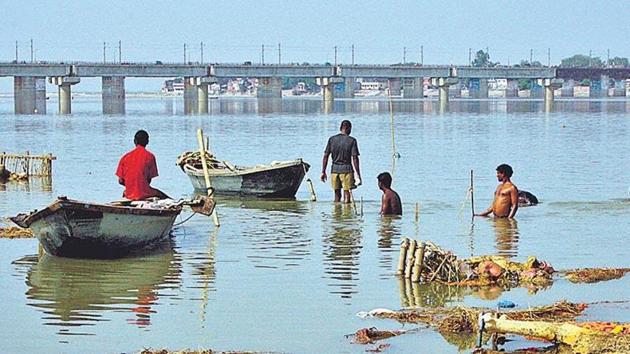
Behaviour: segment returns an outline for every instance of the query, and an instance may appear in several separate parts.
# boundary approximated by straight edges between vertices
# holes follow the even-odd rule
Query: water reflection
[[[254,263],[256,267],[277,269],[299,266],[304,259],[310,254],[310,246],[313,240],[308,236],[310,233],[308,219],[303,216],[309,211],[309,203],[304,201],[290,200],[267,200],[223,198],[219,200],[219,212],[224,208],[230,208],[241,209],[236,215],[232,214],[231,218],[235,217],[242,228],[242,234],[247,237],[248,242],[245,247],[250,250],[247,257]]]
[[[397,277],[402,307],[445,307],[449,305],[463,301],[464,297],[471,294],[473,291],[470,287],[446,285],[436,282],[423,283],[413,282],[409,279],[401,277]]]
[[[493,218],[492,220],[495,233],[496,249],[498,254],[510,258],[518,255],[518,245],[519,237],[518,224],[516,220],[511,218]]]
[[[377,230],[378,237],[378,248],[381,254],[379,261],[380,268],[385,272],[380,275],[383,279],[391,277],[391,270],[393,266],[394,259],[397,255],[398,250],[397,249],[401,239],[401,230],[402,218],[399,216],[383,216],[379,219],[380,224]]]
[[[174,289],[180,287],[181,262],[179,257],[170,246],[146,256],[113,260],[86,260],[57,257],[45,255],[39,260],[35,257],[28,257],[14,264],[29,267],[26,278],[27,290],[27,304],[36,308],[43,313],[42,317],[45,325],[60,327],[59,334],[90,335],[89,331],[80,332],[78,328],[85,328],[106,320],[105,313],[111,311],[128,313],[127,323],[142,327],[150,326],[152,315],[156,313],[165,289]]]
[[[39,191],[48,193],[52,193],[52,176],[45,176],[40,177],[30,177],[25,180],[20,180],[0,182],[0,191],[17,192],[24,192]]]
[[[323,262],[325,275],[331,279],[327,285],[333,288],[331,294],[338,294],[345,299],[350,299],[357,291],[358,276],[359,270],[359,258],[362,245],[361,246],[363,228],[362,221],[356,216],[355,211],[350,204],[334,203],[331,221],[326,216],[323,221],[324,227],[324,233],[322,239],[323,252],[324,258]]]
[[[473,113],[477,114],[498,113],[565,112],[574,112],[595,113],[599,112],[614,113],[624,113],[630,111],[630,101],[612,99],[592,100],[566,99],[556,99],[550,107],[543,99],[453,99],[443,103],[434,97],[421,99],[394,99],[392,103],[393,112],[429,114],[460,113]],[[332,104],[326,104],[321,96],[307,97],[260,98],[252,97],[224,97],[209,100],[209,114],[229,114],[308,113],[388,113],[390,109],[388,97],[342,99],[335,99]],[[183,109],[183,98],[175,97],[162,98],[162,112],[166,115],[184,114]]]

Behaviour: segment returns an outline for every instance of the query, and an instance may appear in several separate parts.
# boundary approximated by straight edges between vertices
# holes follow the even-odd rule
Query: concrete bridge
[[[378,65],[292,65],[206,64],[118,63],[38,63],[0,63],[0,77],[14,77],[15,114],[46,114],[46,80],[58,86],[59,100],[58,114],[71,114],[71,86],[79,84],[82,77],[102,77],[103,112],[107,114],[120,114],[125,112],[125,78],[156,78],[185,77],[184,105],[186,114],[206,114],[208,110],[208,85],[220,78],[251,77],[259,79],[257,98],[282,98],[282,81],[283,77],[312,78],[322,87],[324,104],[331,107],[335,97],[353,98],[354,94],[354,84],[357,78],[388,78],[389,94],[406,98],[424,98],[423,83],[425,78],[431,79],[432,84],[439,87],[439,101],[444,105],[448,104],[450,86],[463,79],[468,81],[472,98],[488,98],[488,78],[504,78],[508,80],[507,97],[516,97],[518,79],[536,80],[545,90],[544,99],[550,103],[554,100],[553,90],[561,86],[563,76],[570,80],[585,74],[590,78],[599,76],[600,86],[603,77],[624,78],[630,74],[630,70],[616,72],[598,71],[580,72],[581,69],[496,67],[482,68],[463,66]],[[344,92],[335,94],[334,86],[343,83]]]

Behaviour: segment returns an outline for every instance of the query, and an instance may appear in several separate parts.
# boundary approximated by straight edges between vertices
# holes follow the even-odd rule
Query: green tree
[[[480,50],[476,52],[475,58],[472,62],[472,66],[475,67],[492,67],[498,65],[498,63],[494,63],[490,61],[490,54],[482,50]]]
[[[598,57],[590,57],[585,55],[577,54],[573,56],[568,58],[562,59],[560,67],[600,67],[604,66],[604,62]]]
[[[608,60],[608,65],[620,67],[625,67],[629,66],[629,62],[628,58],[622,57],[615,57]]]
[[[521,90],[530,90],[532,87],[532,83],[531,79],[519,79],[518,82],[518,89]]]
[[[513,65],[516,67],[541,67],[543,66],[541,62],[537,61],[530,62],[526,60],[521,60],[519,64]]]

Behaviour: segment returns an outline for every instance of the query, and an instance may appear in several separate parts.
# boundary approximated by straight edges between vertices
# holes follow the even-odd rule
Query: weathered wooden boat
[[[310,166],[309,164],[300,159],[288,161],[273,162],[266,165],[258,165],[251,167],[236,166],[226,161],[219,161],[207,152],[206,158],[211,185],[215,193],[222,195],[257,198],[293,199]],[[195,190],[205,192],[206,188],[203,167],[199,152],[186,152],[179,156],[177,163],[190,179]]]
[[[148,248],[168,238],[175,219],[180,213],[184,203],[171,201],[171,204],[156,202],[152,204],[145,202],[136,202],[101,204],[72,200],[65,197],[60,197],[44,209],[27,214],[20,214],[10,219],[20,226],[31,229],[47,253],[57,256],[80,258],[117,258],[141,249]]]

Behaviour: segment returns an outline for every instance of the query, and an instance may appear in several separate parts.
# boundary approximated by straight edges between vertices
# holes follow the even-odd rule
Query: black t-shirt
[[[340,133],[329,138],[325,151],[325,154],[332,154],[332,166],[331,173],[353,173],[353,168],[351,162],[352,156],[359,156],[358,145],[356,139],[348,135]]]

